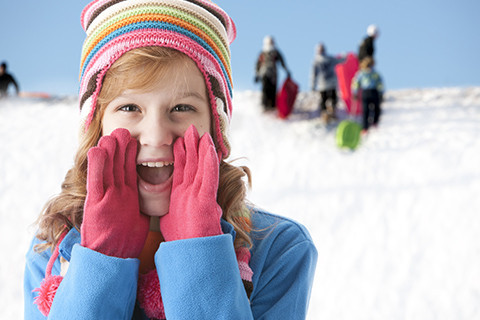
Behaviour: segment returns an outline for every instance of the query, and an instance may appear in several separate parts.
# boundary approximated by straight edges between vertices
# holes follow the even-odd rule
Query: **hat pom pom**
[[[149,318],[160,319],[165,319],[165,316],[163,304],[161,296],[160,287],[159,281],[156,269],[152,269],[149,273],[145,274],[139,276],[137,297],[141,306]]]
[[[64,277],[56,275],[58,276],[50,276],[45,278],[42,282],[40,288],[35,289],[34,292],[39,292],[38,296],[34,298],[34,303],[37,304],[39,310],[44,316],[48,316],[54,297],[61,282]]]

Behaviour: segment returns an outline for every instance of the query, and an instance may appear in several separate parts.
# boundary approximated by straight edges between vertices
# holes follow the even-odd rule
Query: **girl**
[[[87,5],[82,14],[82,23],[87,35],[82,53],[80,99],[82,120],[79,146],[74,165],[67,173],[60,194],[48,202],[39,220],[39,229],[26,256],[25,282],[25,319],[212,319],[305,318],[317,256],[316,250],[306,229],[297,223],[247,206],[244,178],[250,183],[250,173],[247,167],[236,167],[226,162],[230,152],[227,134],[232,109],[229,43],[235,38],[235,27],[228,14],[208,0],[96,0]]]

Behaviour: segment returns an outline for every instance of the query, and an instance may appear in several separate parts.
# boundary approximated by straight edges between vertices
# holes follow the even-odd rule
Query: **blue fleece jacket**
[[[155,256],[155,262],[160,282],[163,302],[167,319],[304,319],[307,311],[317,258],[317,252],[308,231],[301,225],[291,220],[261,211],[255,211],[252,216],[253,231],[251,235],[253,244],[250,266],[253,271],[253,291],[249,302],[241,279],[233,245],[235,233],[231,225],[222,220],[223,235],[166,242],[161,244]],[[69,261],[68,270],[56,293],[48,319],[147,319],[136,303],[137,284],[139,260],[110,257],[81,246],[79,233],[73,228],[61,243],[60,256]],[[27,254],[24,283],[25,319],[45,319],[33,302],[36,293],[31,291],[40,286],[51,254],[50,250],[38,254],[32,247],[40,242],[35,237]],[[58,258],[52,270],[53,275],[60,274],[60,263]]]

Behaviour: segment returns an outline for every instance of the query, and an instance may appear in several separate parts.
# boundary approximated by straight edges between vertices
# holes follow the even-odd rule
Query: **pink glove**
[[[136,164],[137,141],[131,137],[129,131],[125,129],[116,129],[111,135],[102,137],[97,146],[90,149],[88,153],[87,194],[84,209],[83,222],[81,228],[81,242],[83,246],[110,256],[122,258],[137,258],[143,248],[149,229],[149,217],[140,213],[138,196]]]
[[[200,140],[196,128],[192,125],[185,133],[184,138],[178,138],[174,145],[174,164],[173,181],[170,202],[169,213],[160,218],[160,226],[163,237],[167,241],[200,237],[214,236],[222,234],[220,222],[222,211],[216,200],[219,181],[219,161],[211,135],[205,133]]]

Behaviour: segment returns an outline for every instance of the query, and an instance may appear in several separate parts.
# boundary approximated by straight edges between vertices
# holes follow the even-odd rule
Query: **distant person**
[[[19,93],[19,87],[15,79],[12,75],[7,72],[7,65],[4,61],[0,66],[0,98],[2,98],[8,96],[8,88],[11,83],[15,88],[17,96]]]
[[[255,81],[257,82],[261,81],[262,87],[262,104],[265,111],[272,110],[276,108],[277,82],[277,64],[280,63],[280,64],[286,72],[288,77],[290,77],[290,73],[281,54],[275,45],[274,39],[270,36],[266,36],[263,41],[263,48],[257,60]]]
[[[319,43],[316,47],[311,76],[311,87],[312,91],[320,91],[320,110],[323,120],[326,122],[336,118],[336,107],[338,99],[337,96],[337,78],[335,70],[336,65],[345,61],[347,57],[334,57],[327,54],[325,45],[323,43]]]
[[[375,128],[378,124],[381,113],[381,105],[383,98],[384,87],[382,79],[379,73],[374,70],[374,59],[371,57],[365,57],[360,64],[360,69],[356,74],[352,82],[352,92],[355,98],[360,94],[361,98],[363,111],[362,130],[362,134],[367,133],[371,123]]]
[[[367,27],[367,37],[364,38],[359,47],[358,58],[360,62],[366,57],[370,57],[374,58],[375,47],[374,43],[375,39],[379,36],[379,29],[376,25],[372,24]]]

